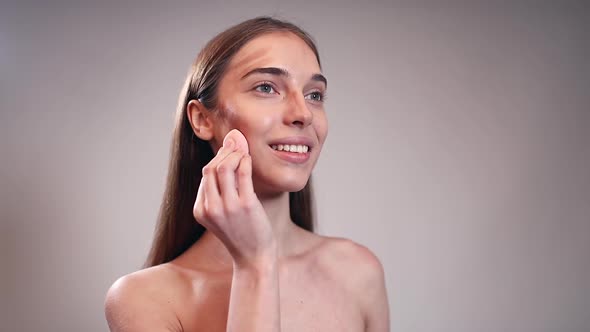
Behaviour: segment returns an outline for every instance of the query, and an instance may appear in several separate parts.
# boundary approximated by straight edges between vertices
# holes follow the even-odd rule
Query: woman
[[[321,73],[318,51],[310,36],[293,24],[266,17],[261,17],[243,22],[223,32],[210,41],[200,53],[190,71],[179,102],[167,186],[154,241],[145,269],[123,277],[116,281],[107,294],[105,312],[111,331],[389,331],[388,307],[382,265],[368,249],[349,240],[325,237],[313,233],[310,176],[327,135],[327,121],[324,108],[327,80]]]

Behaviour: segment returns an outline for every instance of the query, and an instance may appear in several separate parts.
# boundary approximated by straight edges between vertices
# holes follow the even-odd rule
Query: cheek
[[[317,115],[314,119],[313,125],[319,141],[323,144],[327,136],[328,132],[328,123],[326,115],[322,111],[321,115]]]
[[[242,103],[242,106],[238,107],[234,105],[226,105],[223,111],[223,115],[226,125],[231,129],[235,128],[241,131],[245,136],[249,140],[256,138],[265,133],[271,130],[276,120],[274,116],[277,112],[267,112],[262,108]]]
[[[236,128],[245,136],[251,149],[254,147],[255,142],[259,141],[265,137],[276,125],[276,120],[273,114],[277,112],[266,112],[263,108],[255,107],[246,103],[242,103],[240,107],[233,105],[226,104],[223,110],[223,115],[224,121],[227,131]]]
[[[244,132],[247,127],[249,121],[247,117],[243,111],[239,107],[229,104],[225,104],[222,110],[222,116],[225,124],[228,128],[230,130],[235,128],[241,131],[245,134]]]

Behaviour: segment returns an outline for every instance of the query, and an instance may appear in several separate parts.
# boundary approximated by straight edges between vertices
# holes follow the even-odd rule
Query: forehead
[[[312,50],[301,38],[294,34],[289,32],[273,32],[255,38],[244,45],[236,54],[231,61],[228,68],[228,73],[234,73],[240,77],[255,68],[264,67],[274,67],[283,68],[296,75],[298,74],[309,76],[312,74],[321,72],[315,53]]]

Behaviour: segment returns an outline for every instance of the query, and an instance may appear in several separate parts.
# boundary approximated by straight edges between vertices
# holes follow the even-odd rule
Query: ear
[[[208,141],[212,139],[214,134],[213,129],[214,129],[213,116],[211,112],[198,100],[190,100],[187,106],[187,116],[192,128],[195,135],[199,138],[205,141]]]

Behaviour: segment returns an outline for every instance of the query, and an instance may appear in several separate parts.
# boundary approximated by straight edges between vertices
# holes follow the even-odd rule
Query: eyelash
[[[264,92],[259,90],[260,87],[267,86],[269,87],[276,92],[276,90],[274,86],[271,82],[263,82],[255,86],[254,90],[267,94],[269,94],[268,92]]]
[[[305,99],[311,100],[322,103],[325,102],[326,98],[326,93],[318,90],[319,91],[313,91],[309,93],[309,94],[305,96]],[[264,92],[259,90],[259,88],[263,87],[268,87],[274,91],[276,94],[276,90],[277,90],[274,86],[272,82],[265,81],[255,86],[254,89],[255,91],[260,92],[266,94],[271,94],[271,92]],[[319,100],[313,99],[309,99],[306,97],[312,94],[318,94],[319,96]]]
[[[316,94],[320,95],[319,96],[319,100],[314,99],[310,99],[316,102],[320,102],[321,103],[325,102],[326,98],[326,94],[324,91],[323,93],[320,91],[314,91],[307,95]]]

